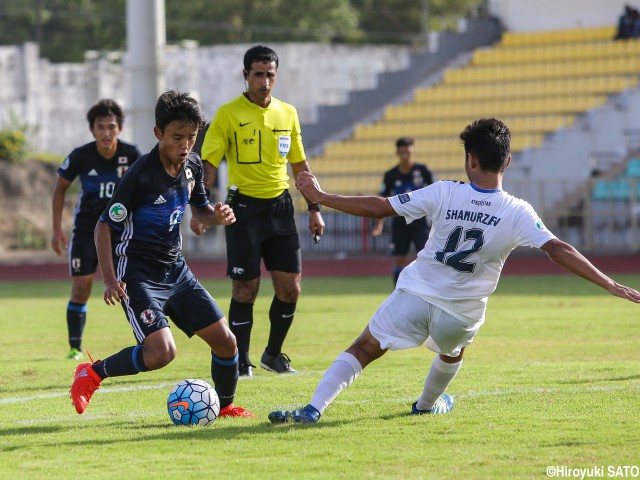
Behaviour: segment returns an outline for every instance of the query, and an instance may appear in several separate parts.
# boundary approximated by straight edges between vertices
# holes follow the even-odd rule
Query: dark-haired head
[[[245,53],[243,62],[244,68],[248,73],[251,69],[253,64],[257,62],[268,63],[274,62],[277,70],[278,66],[278,58],[276,52],[270,48],[262,45],[257,45],[252,47]]]
[[[199,130],[204,124],[205,118],[198,102],[186,92],[181,92],[177,90],[166,90],[158,99],[155,109],[155,124],[163,133],[166,126],[173,122],[188,124]]]
[[[94,124],[97,118],[102,117],[115,116],[119,128],[122,129],[125,115],[121,107],[112,99],[101,99],[96,104],[91,107],[87,113],[87,119],[91,130],[93,130]]]
[[[498,173],[505,170],[511,151],[511,138],[509,128],[499,120],[492,118],[485,118],[483,119],[475,120],[462,131],[459,137],[463,144],[465,149],[465,155],[473,154],[477,157],[481,170]]]
[[[396,149],[407,146],[411,146],[414,145],[414,139],[411,137],[402,137],[397,139],[396,144]]]

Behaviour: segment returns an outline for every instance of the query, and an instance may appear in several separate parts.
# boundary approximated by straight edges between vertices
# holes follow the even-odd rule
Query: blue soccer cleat
[[[271,423],[277,424],[286,423],[317,423],[321,415],[321,413],[314,407],[309,404],[298,410],[288,411],[273,411],[267,416]]]
[[[421,410],[417,408],[417,402],[412,403],[411,415],[436,414],[442,414],[450,412],[453,409],[454,401],[453,397],[447,394],[442,394],[436,401],[433,406],[430,410]]]

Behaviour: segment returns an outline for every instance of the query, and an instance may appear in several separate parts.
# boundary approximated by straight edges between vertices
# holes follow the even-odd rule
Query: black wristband
[[[320,206],[319,204],[314,202],[308,205],[308,210],[309,212],[314,211],[320,212]]]

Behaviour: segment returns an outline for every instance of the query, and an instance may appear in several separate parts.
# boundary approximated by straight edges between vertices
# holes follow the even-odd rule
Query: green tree
[[[476,0],[351,0],[351,4],[359,12],[360,18],[359,28],[363,31],[364,40],[375,43],[409,43],[416,40],[420,34],[424,32],[424,20],[425,6],[428,20],[428,30],[439,31],[453,27],[457,19],[468,14],[470,8],[485,2]]]
[[[3,0],[0,10],[0,44],[20,44],[30,40],[39,43],[42,56],[56,62],[73,62],[82,61],[85,50],[117,50],[126,48],[125,0]]]
[[[350,4],[349,0],[315,0],[311,3],[298,0],[218,0],[214,2],[203,0],[194,0],[187,2],[181,2],[174,0],[166,0],[166,16],[167,40],[174,41],[187,38],[197,40],[203,45],[242,42],[314,41],[323,42],[334,41],[338,39],[351,40],[359,38],[358,13]]]
[[[170,44],[185,39],[193,39],[204,45],[239,42],[279,42],[290,41],[394,43],[410,44],[415,41],[423,30],[423,5],[427,1],[430,30],[439,30],[450,27],[459,16],[464,16],[472,5],[486,2],[477,0],[316,0],[309,2],[297,0],[165,0],[167,40]],[[82,62],[85,50],[124,50],[126,46],[126,0],[1,0],[0,5],[0,44],[20,44],[30,40],[39,43],[42,56],[56,62]]]

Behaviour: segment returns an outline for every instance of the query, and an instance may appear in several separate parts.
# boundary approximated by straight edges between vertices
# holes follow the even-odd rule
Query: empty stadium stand
[[[324,188],[334,192],[376,194],[383,172],[395,164],[394,141],[401,136],[413,136],[416,140],[417,161],[427,163],[439,178],[464,178],[464,154],[457,136],[467,123],[479,117],[495,116],[502,119],[510,126],[513,138],[512,150],[515,156],[524,151],[541,147],[549,134],[572,126],[577,118],[606,104],[615,95],[638,86],[640,40],[612,41],[616,29],[612,26],[529,33],[505,33],[496,45],[475,49],[467,65],[446,70],[439,84],[415,89],[409,102],[386,107],[381,118],[374,123],[356,125],[349,139],[325,144],[324,151],[310,160],[313,169],[318,175]]]

